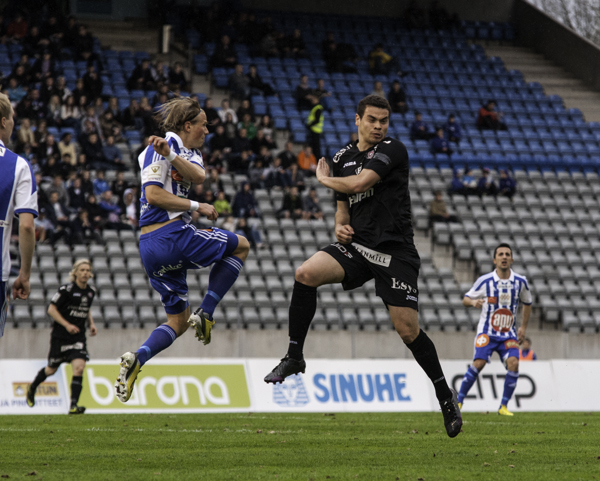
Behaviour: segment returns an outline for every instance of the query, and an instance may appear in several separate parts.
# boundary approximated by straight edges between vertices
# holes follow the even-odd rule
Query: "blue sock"
[[[174,330],[170,326],[163,324],[155,329],[148,338],[137,351],[139,355],[138,359],[140,363],[140,367],[144,365],[148,360],[167,348],[176,340],[177,336]]]
[[[476,380],[478,376],[479,372],[475,367],[471,365],[464,376],[462,382],[458,396],[458,402],[463,404],[464,399],[468,393],[470,389]]]
[[[519,372],[508,371],[505,378],[503,395],[501,405],[507,406],[507,405],[513,394],[516,387],[517,381],[519,376]]]
[[[214,312],[217,305],[237,280],[239,273],[243,266],[243,262],[236,255],[221,259],[214,264],[209,275],[209,282],[207,292],[200,306],[211,320]]]

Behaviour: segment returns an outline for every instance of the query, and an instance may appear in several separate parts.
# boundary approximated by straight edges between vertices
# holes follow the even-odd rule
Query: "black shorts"
[[[375,279],[376,293],[383,301],[387,305],[412,308],[418,311],[418,275],[420,267],[420,259],[414,246],[407,246],[400,249],[388,249],[384,252],[366,248],[357,244],[346,244],[334,243],[321,249],[335,258],[345,271],[345,275],[342,285],[345,290],[351,290],[361,286],[370,279]]]
[[[69,363],[75,359],[82,359],[89,362],[89,356],[87,350],[86,342],[70,342],[58,339],[51,339],[49,355],[48,356],[48,367],[55,368],[59,367],[63,363]]]

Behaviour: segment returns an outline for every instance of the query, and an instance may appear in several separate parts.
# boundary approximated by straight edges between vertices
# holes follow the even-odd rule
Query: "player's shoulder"
[[[91,295],[96,295],[97,292],[95,287],[89,284],[88,284],[86,288],[86,290],[87,292],[93,294]]]
[[[377,153],[380,153],[386,155],[391,158],[408,158],[408,155],[406,147],[400,140],[395,139],[391,137],[387,137],[380,141],[377,145]]]
[[[340,160],[344,155],[344,154],[349,155],[353,150],[357,148],[355,142],[350,142],[335,153],[333,157],[333,162],[334,164],[338,164]]]
[[[59,288],[59,292],[64,293],[62,292],[66,292],[69,293],[73,291],[74,284],[73,282],[69,282],[69,283],[62,285]]]
[[[514,271],[513,272],[514,279],[520,281],[526,284],[528,284],[527,278],[526,276],[521,274]]]
[[[483,283],[493,280],[494,274],[493,270],[492,272],[481,275],[475,282],[473,287],[477,287],[479,286]]]

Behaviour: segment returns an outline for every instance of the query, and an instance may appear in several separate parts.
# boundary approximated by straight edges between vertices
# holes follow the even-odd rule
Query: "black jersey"
[[[354,231],[353,242],[372,248],[383,246],[390,248],[414,245],[409,188],[409,164],[407,150],[403,143],[395,139],[387,137],[368,150],[360,152],[356,143],[349,144],[334,155],[333,162],[333,177],[345,177],[359,174],[364,169],[374,170],[382,179],[364,193],[350,194],[336,193],[336,200],[349,202],[350,224]]]
[[[59,313],[70,323],[78,327],[81,331],[76,334],[70,334],[65,327],[56,322],[53,323],[52,338],[71,342],[86,341],[85,333],[86,323],[91,306],[95,296],[95,290],[89,285],[84,289],[79,288],[75,282],[61,286],[50,302],[55,305]]]

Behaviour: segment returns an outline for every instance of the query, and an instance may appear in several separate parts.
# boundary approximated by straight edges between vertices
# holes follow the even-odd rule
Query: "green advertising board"
[[[84,372],[83,389],[79,404],[87,407],[88,410],[125,410],[138,411],[236,409],[250,408],[251,405],[244,364],[149,364],[144,366],[136,381],[133,394],[128,403],[121,403],[115,396],[113,386],[118,373],[118,363],[94,363],[87,364]],[[72,374],[70,364],[66,369],[69,382]]]

